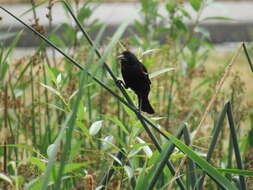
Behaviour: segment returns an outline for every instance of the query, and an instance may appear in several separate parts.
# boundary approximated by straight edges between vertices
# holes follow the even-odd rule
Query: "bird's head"
[[[134,63],[139,62],[137,58],[134,54],[129,51],[125,51],[121,53],[118,57],[119,60],[123,63],[133,64]]]

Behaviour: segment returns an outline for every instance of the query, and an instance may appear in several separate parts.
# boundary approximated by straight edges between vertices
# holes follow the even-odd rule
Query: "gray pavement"
[[[19,59],[28,56],[33,56],[37,49],[36,47],[17,47],[17,49],[16,47],[12,53],[14,55],[10,57],[14,60],[13,61],[21,60]],[[233,42],[229,43],[223,43],[215,44],[214,47],[214,51],[211,51],[215,54],[222,53],[235,52],[238,48],[240,44],[240,42]],[[52,52],[52,49],[50,48],[46,48],[47,54],[48,55],[51,60],[53,56]],[[55,50],[55,54],[56,58],[59,58],[63,56],[56,51]]]
[[[211,42],[217,43],[243,41],[252,41],[253,37],[253,1],[249,1],[245,2],[232,2],[214,3],[203,10],[200,18],[202,26],[209,30],[211,37]],[[140,19],[140,13],[139,15],[140,5],[137,3],[104,3],[96,7],[90,21],[98,19],[102,22],[108,24],[108,28],[105,34],[105,37],[111,36],[119,24],[130,18],[131,22],[135,19]],[[32,17],[33,19],[32,11],[24,14],[27,10],[31,9],[31,5],[1,5],[29,24],[33,24]],[[19,31],[24,27],[1,10],[0,11],[0,17],[2,18],[0,22],[0,32],[11,32]],[[59,3],[53,6],[53,29],[63,23],[74,23]],[[28,32],[27,31],[18,44],[20,46],[35,46],[39,44],[39,40]],[[48,12],[47,5],[44,5],[36,8],[36,13],[39,18],[39,23],[48,28],[48,20],[46,16],[47,12]],[[204,18],[211,17],[215,17],[217,16],[228,17],[234,19],[233,21],[208,21]],[[186,8],[194,19],[197,16],[189,5],[190,4],[185,4],[185,10]],[[158,11],[161,15],[166,15],[166,12],[161,5]],[[92,4],[93,8],[97,6],[96,4]],[[186,21],[189,25],[191,24],[187,19]],[[129,36],[129,33],[125,34]]]

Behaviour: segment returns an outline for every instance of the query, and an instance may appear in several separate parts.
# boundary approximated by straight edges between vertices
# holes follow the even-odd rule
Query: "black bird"
[[[149,102],[148,97],[150,90],[150,86],[151,82],[149,78],[147,70],[144,65],[140,62],[134,54],[129,51],[125,51],[119,56],[118,57],[121,62],[121,70],[123,78],[125,85],[124,83],[125,89],[129,87],[137,94],[139,102],[139,109],[150,114],[151,114],[155,113],[153,108],[152,107]]]

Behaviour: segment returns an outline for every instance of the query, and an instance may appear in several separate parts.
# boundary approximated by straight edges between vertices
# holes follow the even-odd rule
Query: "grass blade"
[[[198,190],[198,186],[196,186],[196,180],[197,176],[196,171],[196,167],[195,163],[191,160],[189,160],[188,163],[187,167],[189,179],[192,189],[194,189]],[[184,126],[183,132],[184,136],[184,140],[186,144],[186,145],[190,145],[191,143],[189,131],[188,132],[187,126],[188,125],[184,124],[185,128]]]
[[[168,133],[167,134],[168,136],[174,144],[192,160],[201,168],[214,180],[221,186],[225,189],[230,190],[237,190],[237,188],[226,178],[218,172],[218,170],[211,165],[205,160],[203,159],[199,156],[187,146],[182,142],[176,138],[172,135]]]
[[[209,162],[214,151],[218,138],[223,126],[223,124],[225,117],[227,109],[227,104],[225,104],[222,111],[220,115],[217,123],[214,129],[210,145],[209,146],[207,155],[206,160]],[[204,182],[204,179],[206,174],[204,173],[203,173],[199,181],[198,185],[199,189],[201,189]]]
[[[150,172],[151,175],[150,180],[150,182],[146,184],[148,184],[147,188],[148,190],[152,190],[157,182],[159,177],[162,173],[164,167],[167,163],[172,152],[175,147],[175,146],[171,141],[167,141],[165,147],[164,151],[163,149],[157,160],[157,163],[158,165],[155,164],[154,169],[153,168]],[[182,136],[185,125],[182,125],[177,131],[175,134],[175,136],[176,138],[180,138]],[[177,179],[178,184],[181,189],[186,189],[186,188],[181,179],[179,178]],[[174,175],[175,173],[175,172],[171,174]],[[144,180],[147,181],[148,179]]]
[[[218,171],[225,173],[234,174],[238,175],[249,176],[253,177],[253,171],[246,170],[236,169],[231,169],[217,168]]]
[[[232,141],[234,148],[235,156],[237,164],[238,169],[243,169],[242,159],[241,158],[240,151],[237,138],[236,132],[235,125],[232,112],[232,107],[230,102],[227,103],[228,108],[227,111],[227,115],[229,123],[231,133]],[[244,179],[244,177],[240,175],[239,177],[240,181],[241,188],[244,190],[248,189],[246,187],[245,177]]]
[[[161,74],[171,71],[176,70],[173,68],[165,68],[163,69],[162,69],[153,73],[149,74],[149,77],[150,79],[155,77]]]
[[[243,42],[243,45],[242,43],[244,51],[249,64],[252,72],[253,72],[253,65],[251,59],[247,50],[247,48],[245,42]]]

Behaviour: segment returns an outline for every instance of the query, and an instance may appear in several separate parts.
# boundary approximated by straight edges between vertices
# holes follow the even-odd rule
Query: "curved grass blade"
[[[236,133],[235,124],[233,117],[232,111],[232,107],[230,102],[228,102],[227,105],[228,106],[227,111],[227,116],[229,123],[230,130],[232,139],[233,146],[234,148],[235,156],[237,164],[238,169],[243,169],[243,165],[240,153],[240,151],[239,147]],[[240,185],[242,189],[242,190],[246,190],[247,189],[246,186],[245,178],[244,177],[240,175],[239,177],[240,181]]]
[[[226,178],[218,172],[218,170],[211,165],[205,160],[203,159],[199,156],[181,141],[176,138],[172,135],[168,133],[166,133],[167,135],[173,143],[193,161],[201,168],[214,180],[221,186],[225,189],[230,190],[237,190],[237,188]]]
[[[164,150],[162,150],[160,155],[159,156],[159,157],[154,165],[153,169],[150,170],[149,174],[145,180],[147,185],[147,188],[145,189],[151,190],[153,189],[159,177],[162,173],[163,169],[165,165],[168,161],[171,154],[175,147],[175,146],[171,141],[167,141],[165,146]],[[176,139],[177,138],[179,138],[182,136],[185,125],[182,125],[177,131],[175,134]],[[178,179],[178,183],[181,189],[186,189],[185,185],[184,185],[180,179],[179,177]],[[175,176],[175,172],[171,174]],[[150,180],[150,182],[147,181]],[[150,175],[152,176],[149,176]]]
[[[247,50],[247,48],[245,42],[243,42],[243,45],[242,43],[244,51],[249,64],[252,72],[253,72],[253,65],[251,59]]]
[[[12,42],[7,49],[6,53],[5,54],[3,50],[1,50],[0,68],[0,87],[1,85],[1,84],[4,78],[6,73],[7,73],[7,68],[8,70],[9,64],[7,62],[7,58],[10,56],[13,51],[13,50],[17,43],[23,33],[23,30],[21,30],[16,36],[14,40]],[[0,48],[2,48],[1,46]]]
[[[247,176],[253,177],[253,171],[246,170],[236,169],[231,169],[217,168],[218,171],[229,174],[234,174],[238,175]]]
[[[194,189],[198,190],[198,186],[196,186],[196,177],[197,179],[196,167],[195,163],[190,159],[188,162],[187,169],[188,171],[189,181],[191,185],[192,189]],[[186,124],[184,124],[185,127],[183,128],[184,140],[187,146],[189,146],[191,143],[190,137],[190,133],[189,132]]]
[[[221,113],[214,129],[210,145],[209,146],[207,155],[206,160],[209,162],[214,151],[218,138],[223,126],[223,124],[225,117],[227,109],[227,104],[225,104]],[[199,181],[197,186],[201,189],[204,182],[205,174],[206,176],[205,172],[204,172],[201,177]]]
[[[165,68],[163,69],[162,69],[153,73],[149,74],[149,78],[151,79],[166,72],[168,72],[176,69],[172,68]]]

